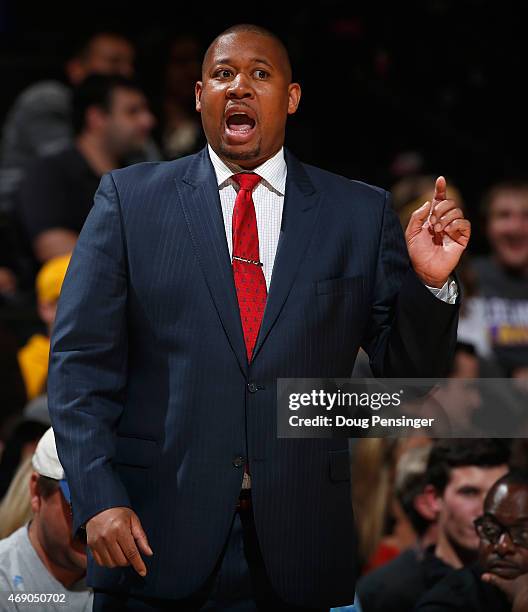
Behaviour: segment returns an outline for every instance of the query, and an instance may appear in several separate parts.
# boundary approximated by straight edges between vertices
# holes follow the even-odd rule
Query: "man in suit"
[[[237,25],[217,36],[206,53],[195,99],[209,145],[199,153],[173,162],[137,165],[105,175],[78,242],[63,287],[53,337],[49,387],[50,409],[61,459],[70,483],[75,531],[85,525],[90,550],[88,580],[95,589],[94,609],[322,610],[352,602],[357,571],[347,439],[277,439],[276,382],[279,377],[344,377],[350,374],[360,345],[366,349],[376,376],[442,376],[447,372],[455,344],[459,292],[451,274],[469,240],[470,226],[454,202],[446,199],[444,178],[437,180],[435,200],[415,211],[404,238],[387,192],[301,163],[283,147],[287,115],[297,111],[301,87],[292,81],[287,50],[273,34],[257,26]]]

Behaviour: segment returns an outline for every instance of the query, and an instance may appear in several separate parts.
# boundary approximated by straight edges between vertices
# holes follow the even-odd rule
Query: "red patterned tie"
[[[248,362],[250,362],[262,320],[267,296],[266,284],[259,256],[259,241],[254,203],[252,197],[252,191],[261,179],[260,175],[248,173],[233,174],[233,179],[240,187],[235,202],[232,227],[233,235],[233,249],[232,266],[247,354]]]

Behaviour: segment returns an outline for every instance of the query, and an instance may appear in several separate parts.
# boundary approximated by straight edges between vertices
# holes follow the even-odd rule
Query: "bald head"
[[[254,24],[237,24],[228,28],[215,37],[205,52],[202,64],[202,77],[210,59],[212,53],[220,41],[226,37],[231,37],[240,33],[252,33],[259,36],[268,38],[276,48],[281,59],[282,68],[284,69],[288,82],[292,81],[292,70],[289,55],[285,45],[276,34],[265,28]]]
[[[258,26],[242,24],[230,28],[219,35],[208,48],[202,66],[202,80],[195,84],[196,110],[201,113],[203,126],[209,146],[225,161],[247,169],[255,168],[280,151],[284,142],[287,116],[296,113],[301,94],[300,84],[292,82],[291,68],[287,52],[283,44],[274,34]]]
[[[494,484],[489,491],[484,502],[484,512],[489,513],[494,513],[497,508],[505,501],[510,501],[510,497],[516,496],[519,491],[522,494],[517,501],[526,504],[524,512],[528,516],[528,474],[523,471],[514,470],[508,473],[498,480]]]

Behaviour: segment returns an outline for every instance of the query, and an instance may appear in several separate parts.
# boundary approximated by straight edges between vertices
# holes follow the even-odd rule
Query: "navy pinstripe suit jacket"
[[[214,170],[205,148],[201,153],[171,162],[136,165],[104,176],[79,239],[63,286],[53,335],[49,377],[49,404],[59,452],[72,492],[75,530],[96,513],[113,506],[130,506],[138,513],[154,551],[144,580],[130,568],[104,569],[89,559],[88,582],[96,587],[164,598],[181,598],[195,591],[210,574],[226,538],[241,485],[242,470],[233,464],[235,456],[247,457],[251,467],[255,521],[264,559],[272,582],[281,597],[294,604],[329,606],[352,602],[356,575],[355,534],[350,498],[350,471],[346,439],[278,439],[276,433],[276,378],[281,377],[349,377],[360,345],[367,349],[375,375],[412,377],[445,375],[454,349],[458,307],[436,299],[411,270],[402,232],[386,191],[303,164],[286,151],[287,179],[282,227],[265,314],[251,364],[247,362]]]

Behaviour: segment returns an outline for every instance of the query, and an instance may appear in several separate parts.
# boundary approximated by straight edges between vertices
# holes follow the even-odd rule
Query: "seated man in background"
[[[438,512],[438,535],[434,553],[436,557],[452,568],[459,568],[475,561],[478,553],[479,541],[473,525],[474,520],[482,514],[484,500],[491,486],[508,471],[508,465],[510,450],[508,441],[496,439],[442,439],[434,444],[428,461],[426,493],[431,497],[431,502]]]
[[[0,543],[0,610],[8,612],[28,605],[9,601],[9,595],[22,592],[52,595],[52,601],[38,603],[38,609],[43,611],[60,610],[91,611],[93,602],[93,593],[85,584],[86,562],[86,544],[79,539],[73,539],[69,488],[57,455],[53,431],[50,427],[40,441],[32,459],[33,469],[29,483],[33,519]]]
[[[58,299],[70,259],[70,253],[50,260],[42,267],[37,276],[36,283],[36,290],[39,316],[46,326],[47,334],[34,334],[25,346],[18,353],[19,366],[25,383],[27,398],[31,400],[45,391],[47,379],[51,329],[55,319]]]
[[[102,175],[121,166],[127,157],[142,150],[147,141],[154,123],[154,118],[149,109],[145,96],[135,83],[121,76],[91,75],[73,93],[73,121],[76,137],[74,145],[58,153],[38,160],[28,167],[27,178],[21,185],[18,193],[16,210],[26,237],[30,242],[36,259],[42,263],[52,258],[72,251],[79,233],[92,206],[94,195]]]
[[[459,331],[481,337],[481,341],[475,343],[479,350],[479,355],[486,358],[494,357],[505,376],[528,377],[528,181],[513,181],[498,184],[491,188],[483,202],[483,212],[486,222],[486,234],[492,250],[492,255],[477,257],[470,263],[476,284],[476,295],[467,299],[466,310],[461,319]]]
[[[57,80],[40,81],[29,86],[18,95],[7,115],[3,128],[0,149],[0,209],[9,210],[13,208],[13,198],[23,180],[28,164],[40,157],[52,154],[71,146],[74,138],[72,127],[72,86],[76,87],[90,74],[120,74],[131,79],[134,71],[134,47],[122,34],[108,31],[101,31],[91,35],[77,45],[65,64],[65,83]]]
[[[509,449],[503,441],[490,439],[445,439],[434,442],[429,455],[425,477],[416,493],[412,507],[419,512],[423,520],[433,521],[436,516],[436,545],[422,538],[421,545],[417,550],[408,552],[368,575],[360,582],[358,593],[363,612],[409,612],[424,593],[454,568],[460,568],[476,560],[479,542],[472,522],[482,514],[484,498],[495,481],[508,471]]]
[[[486,497],[484,507],[484,514],[474,522],[480,542],[479,551],[479,562],[469,567],[463,568],[449,574],[424,596],[416,608],[416,612],[506,612],[512,610],[527,610],[528,602],[522,588],[516,589],[515,581],[525,581],[528,576],[528,475],[523,472],[510,472],[495,483]]]

